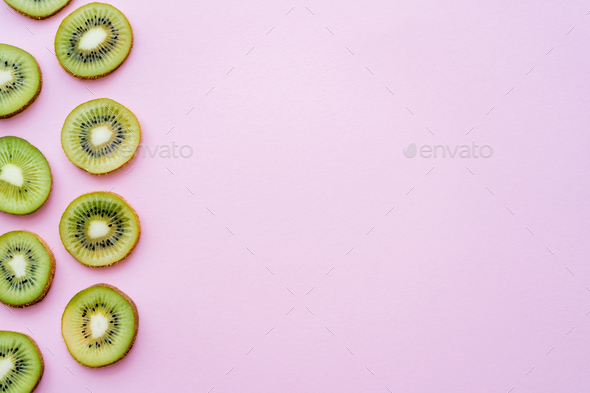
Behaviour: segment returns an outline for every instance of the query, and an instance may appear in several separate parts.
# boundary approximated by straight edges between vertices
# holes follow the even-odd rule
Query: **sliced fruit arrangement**
[[[98,284],[82,291],[75,295],[65,308],[62,318],[62,334],[67,347],[71,355],[82,365],[93,368],[102,367],[116,362],[124,358],[132,348],[138,331],[139,321],[138,310],[132,299],[118,289],[107,284]]]
[[[23,111],[33,103],[40,93],[42,86],[42,74],[37,62],[34,57],[27,52],[19,48],[5,44],[0,44],[0,119],[10,118]]]
[[[133,35],[131,27],[127,19],[122,12],[110,5],[102,3],[91,3],[77,9],[64,19],[59,28],[55,40],[55,47],[56,55],[61,65],[74,76],[83,79],[95,79],[106,76],[116,70],[127,59],[133,44]]]
[[[133,113],[122,105],[110,99],[102,98],[84,103],[73,110],[67,118],[62,129],[61,139],[64,152],[73,164],[86,171],[93,174],[105,174],[113,171],[123,166],[132,159],[139,145],[141,134],[139,122]]]
[[[52,186],[52,177],[49,165],[43,154],[35,147],[25,140],[14,136],[0,137],[0,211],[12,214],[22,215],[32,213],[41,207],[48,199]]]
[[[35,341],[26,335],[19,333],[8,331],[0,331],[0,391],[4,393],[26,393],[34,391],[43,376],[44,368],[43,358]]]
[[[126,258],[134,249],[139,239],[141,230],[138,216],[121,196],[108,192],[95,192],[80,196],[71,203],[62,216],[59,227],[61,240],[69,253],[79,262],[90,267],[104,267],[112,265]]]
[[[40,302],[47,294],[52,284],[56,267],[54,255],[45,242],[36,234],[25,231],[13,231],[0,236],[0,302],[10,306],[19,308],[29,306]]]
[[[69,4],[71,0],[5,0],[6,3],[20,13],[33,19],[41,20],[46,19],[56,14]]]

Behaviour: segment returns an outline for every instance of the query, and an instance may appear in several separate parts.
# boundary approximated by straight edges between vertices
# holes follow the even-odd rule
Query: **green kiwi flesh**
[[[6,3],[20,13],[33,19],[39,20],[46,19],[56,14],[64,8],[72,0],[5,0]]]
[[[65,308],[62,318],[62,335],[66,345],[72,357],[82,365],[93,368],[103,367],[118,361],[126,356],[134,344],[138,329],[139,319],[137,308],[132,299],[116,288],[107,284],[98,284],[80,292],[73,297]]]
[[[5,393],[26,393],[34,391],[43,376],[44,368],[43,358],[36,343],[29,337],[23,334],[9,331],[0,331],[0,392]]]
[[[80,196],[71,203],[62,216],[59,229],[61,239],[67,251],[78,261],[87,266],[96,268],[109,266],[121,261],[129,255],[135,247],[139,239],[141,230],[138,216],[121,196],[109,192],[95,192]]]
[[[48,199],[52,186],[52,177],[50,168],[46,159],[38,149],[25,140],[14,136],[0,137],[0,211],[12,214],[22,215],[32,213],[41,207]]]
[[[13,307],[26,307],[40,302],[47,294],[52,284],[56,266],[54,255],[41,238],[31,232],[23,231],[13,231],[0,236],[0,302]]]
[[[41,71],[35,58],[27,52],[19,48],[5,44],[0,44],[0,119],[10,118],[23,111],[31,105],[36,99],[40,93],[42,86],[42,78]]]
[[[90,3],[79,8],[66,17],[62,22],[57,32],[55,40],[55,47],[56,55],[61,65],[74,76],[83,79],[96,79],[108,75],[119,67],[129,55],[133,44],[133,35],[131,27],[127,19],[122,12],[110,5],[102,3]]]
[[[71,162],[80,168],[92,174],[105,174],[113,171],[123,166],[132,159],[139,145],[141,137],[140,125],[134,114],[122,105],[110,99],[102,98],[84,103],[73,110],[67,118],[62,129],[61,139],[64,152]]]

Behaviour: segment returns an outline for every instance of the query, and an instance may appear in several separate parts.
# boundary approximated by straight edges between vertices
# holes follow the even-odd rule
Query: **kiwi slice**
[[[72,163],[91,174],[104,174],[109,173],[123,166],[132,159],[139,145],[141,137],[140,125],[134,114],[122,105],[110,99],[102,98],[84,103],[73,110],[67,118],[63,127],[61,137],[63,150]]]
[[[117,288],[107,284],[97,284],[80,292],[73,297],[65,308],[62,318],[62,335],[69,351],[76,361],[85,366],[95,368],[106,366],[116,362],[124,358],[132,348],[138,332],[139,320],[138,310],[133,300]]]
[[[108,192],[93,192],[79,197],[70,204],[62,216],[59,227],[61,240],[69,253],[78,261],[86,266],[98,268],[112,265],[126,258],[134,249],[139,239],[141,231],[139,219],[136,213],[123,198],[116,194]]]
[[[133,44],[133,35],[131,27],[126,17],[117,9],[110,5],[102,3],[91,3],[77,9],[65,18],[58,29],[55,41],[55,47],[56,55],[61,65],[73,75],[81,79],[95,79],[106,76],[116,70],[127,59]]]
[[[46,19],[56,14],[69,4],[71,0],[6,0],[4,1],[18,12],[33,19],[39,20]]]
[[[43,154],[35,147],[25,140],[14,136],[0,137],[0,210],[7,213],[20,215],[29,214],[40,208],[48,199],[52,186],[52,177],[49,165]]]
[[[10,118],[23,111],[31,105],[40,94],[42,86],[42,74],[37,62],[34,57],[27,52],[19,48],[9,45],[0,43],[0,119]]]
[[[44,368],[44,363],[42,355],[35,341],[28,336],[20,333],[8,331],[0,331],[0,392],[5,393],[26,393],[34,391],[43,376]]]
[[[45,242],[36,234],[26,231],[13,231],[0,236],[0,302],[10,306],[21,308],[38,303],[46,296],[52,284],[56,267],[54,255]]]

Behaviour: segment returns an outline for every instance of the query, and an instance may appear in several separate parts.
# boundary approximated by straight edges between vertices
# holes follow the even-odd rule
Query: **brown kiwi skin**
[[[26,337],[32,342],[36,349],[40,359],[41,367],[40,374],[38,379],[36,383],[30,392],[33,392],[38,386],[43,376],[45,367],[44,360],[42,353],[38,345],[35,340],[28,335],[20,332],[10,331],[7,332],[20,334]]]
[[[76,74],[71,71],[65,66],[60,62],[58,61],[61,66],[65,70],[71,75],[79,79],[84,80],[94,80],[102,78],[108,76],[114,72],[125,63],[131,52],[133,48],[134,42],[134,36],[132,27],[130,22],[129,24],[131,33],[131,45],[128,52],[126,56],[116,67],[109,71],[105,73],[100,75],[90,76],[80,76]]]
[[[74,358],[78,363],[87,368],[96,369],[106,367],[116,363],[120,361],[126,357],[132,348],[136,340],[138,332],[139,324],[139,315],[137,307],[134,301],[126,294],[116,287],[109,284],[104,283],[100,283],[86,288],[87,289],[98,287],[105,287],[111,289],[115,291],[125,298],[130,304],[132,308],[134,314],[135,322],[135,328],[133,337],[131,342],[126,352],[119,358],[111,363],[104,365],[95,367],[86,365],[80,362]],[[63,328],[62,331],[62,337],[66,343],[65,337],[63,337]],[[62,322],[63,320],[63,314],[62,316]],[[65,308],[64,311],[65,314]],[[66,345],[67,348],[67,342]]]
[[[20,14],[30,18],[34,20],[44,20],[56,15],[58,13],[64,9],[65,7],[69,5],[72,0],[70,0],[60,8],[51,14],[50,15],[42,16],[38,16],[40,17],[30,15],[13,7],[9,4],[8,3],[9,6]]]
[[[23,308],[34,305],[42,301],[46,296],[50,289],[52,285],[56,269],[56,261],[53,253],[45,241],[38,235],[29,231],[25,231],[32,234],[41,242],[41,243],[47,252],[50,258],[51,268],[50,267],[49,277],[43,292],[41,295],[32,301],[21,305],[15,305],[3,302],[0,302],[10,307],[15,308]]]
[[[133,213],[136,219],[138,228],[138,233],[135,242],[126,255],[117,261],[115,261],[110,264],[99,266],[93,266],[87,265],[79,261],[70,253],[75,260],[82,265],[89,268],[96,269],[101,269],[110,267],[115,265],[121,262],[127,258],[134,250],[138,243],[141,236],[141,225],[139,217],[137,213],[134,209],[121,195],[111,192],[106,192],[102,192],[116,196],[126,203]],[[61,238],[61,233],[59,234],[65,249],[65,244],[63,238]],[[95,192],[89,192],[80,196],[97,193]]]
[[[107,172],[101,173],[93,173],[86,170],[77,165],[72,162],[75,166],[85,172],[94,176],[99,176],[97,177],[108,175],[118,171],[123,168],[127,166],[135,157],[136,152],[137,154],[137,148],[134,153],[129,159],[129,160],[124,163],[120,166],[119,167]],[[141,124],[134,113],[126,107],[124,105],[120,104],[122,106],[126,109],[130,111],[135,117],[138,123],[140,135],[140,138],[139,143],[141,144],[142,133],[141,132]],[[62,148],[63,149],[65,154],[65,150],[62,141]],[[74,110],[78,108],[80,106],[86,104],[84,103],[74,109]]]
[[[24,105],[20,108],[13,112],[12,113],[0,116],[0,119],[7,119],[15,116],[19,114],[25,110],[34,103],[40,94],[42,89],[43,82],[43,78],[41,69],[36,59],[33,57],[37,65],[37,68],[39,72],[39,86],[37,91],[33,97]]]

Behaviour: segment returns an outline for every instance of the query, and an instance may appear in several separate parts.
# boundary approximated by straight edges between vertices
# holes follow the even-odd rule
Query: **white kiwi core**
[[[91,132],[91,143],[97,147],[107,142],[111,139],[113,132],[109,127],[105,126],[100,126],[95,128]]]
[[[92,221],[90,224],[88,231],[88,234],[90,238],[94,239],[103,237],[109,233],[109,228],[107,224],[105,222],[101,221]]]
[[[4,377],[8,375],[9,372],[13,369],[15,364],[14,363],[13,359],[10,357],[5,357],[7,358],[0,359],[0,380],[3,380]]]
[[[0,170],[0,180],[3,180],[17,187],[22,187],[24,180],[22,170],[17,166],[13,164],[5,164]]]
[[[18,254],[20,255],[15,255],[11,261],[7,264],[11,267],[17,279],[26,276],[26,272],[27,262],[24,257],[25,256]]]
[[[98,48],[99,45],[104,42],[107,36],[107,32],[101,27],[96,27],[91,29],[84,33],[80,40],[79,44],[79,48],[83,50],[90,50]]]
[[[96,314],[92,316],[91,315],[90,326],[92,333],[92,338],[96,339],[102,337],[108,329],[108,325],[109,321],[104,315],[100,314]]]
[[[4,85],[4,84],[13,80],[13,75],[11,71],[7,70],[0,70],[0,86]]]

